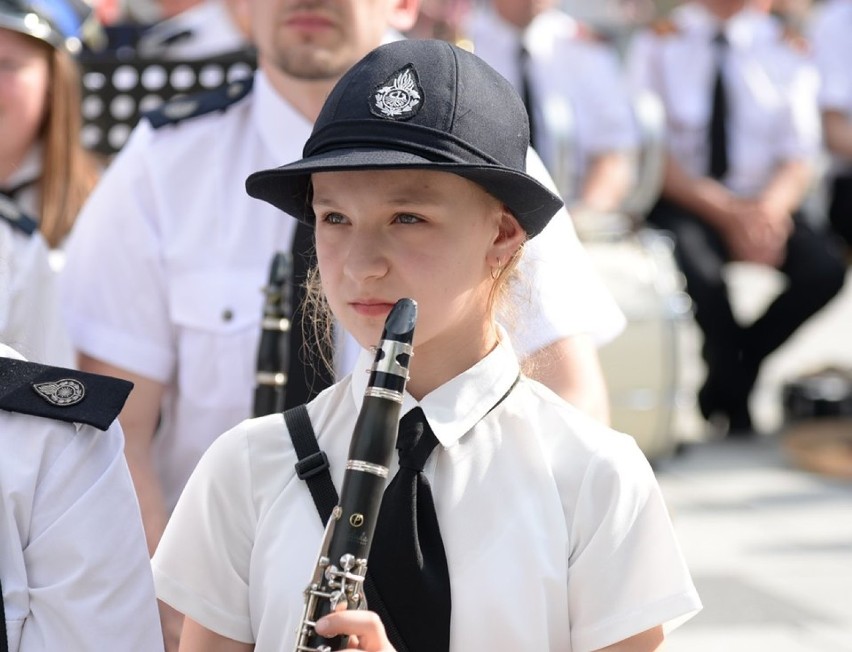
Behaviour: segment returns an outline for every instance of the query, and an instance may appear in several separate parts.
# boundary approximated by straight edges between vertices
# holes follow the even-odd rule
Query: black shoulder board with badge
[[[111,377],[68,369],[48,366],[12,358],[0,357],[0,409],[40,417],[90,425],[105,431],[120,413],[133,386],[131,382]]]
[[[155,129],[217,111],[223,111],[243,98],[251,91],[253,84],[253,77],[247,77],[226,84],[216,89],[173,99],[154,110],[143,114]]]
[[[12,198],[0,191],[0,218],[10,224],[13,228],[22,232],[28,235],[32,235],[38,230],[38,223],[31,217],[22,211]]]

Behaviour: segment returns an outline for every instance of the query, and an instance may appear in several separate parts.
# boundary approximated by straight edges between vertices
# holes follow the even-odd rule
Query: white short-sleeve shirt
[[[520,373],[515,356],[502,344],[478,364],[429,394],[419,403],[440,443],[426,464],[448,561],[452,595],[451,650],[554,650],[580,652],[598,649],[660,624],[674,623],[701,608],[651,469],[632,438],[610,430],[583,415],[536,382],[523,378],[509,391]],[[281,415],[246,421],[221,437],[204,456],[181,497],[152,562],[159,597],[208,628],[230,638],[256,644],[257,651],[292,650],[303,603],[303,592],[314,570],[323,529],[306,484],[294,475],[295,456]],[[327,453],[335,486],[340,487],[351,436],[367,382],[366,373],[354,373],[322,394],[307,406],[321,448]],[[406,394],[402,414],[417,404]],[[370,361],[366,354],[359,361],[366,369]]]
[[[89,426],[0,410],[0,570],[10,652],[55,652],[59,650],[134,650],[154,652],[164,647],[140,512],[123,452],[123,436],[117,421],[105,432]],[[20,359],[20,354],[0,344],[0,356]]]
[[[520,64],[517,54],[522,43],[529,54],[529,78],[534,104],[533,115],[536,125],[541,125],[546,138],[539,138],[534,145],[550,170],[569,169],[572,179],[569,187],[580,191],[590,159],[598,154],[614,151],[629,151],[636,147],[638,135],[634,125],[625,81],[615,52],[605,44],[584,33],[584,29],[576,20],[559,10],[553,9],[540,13],[523,32],[503,20],[492,8],[480,7],[472,12],[464,27],[464,36],[473,42],[474,52],[507,78],[519,92],[522,86]],[[557,143],[570,144],[571,156],[569,161],[561,160],[565,153],[558,150]]]
[[[272,206],[248,196],[243,185],[250,173],[299,159],[312,125],[273,90],[263,73],[257,73],[251,93],[228,108],[155,130],[144,120],[106,172],[81,213],[67,247],[67,262],[61,277],[63,308],[74,345],[86,354],[169,386],[155,447],[168,506],[172,507],[201,454],[220,434],[251,415],[264,286],[274,251],[290,249],[296,222]],[[535,278],[535,290],[525,304],[518,349],[525,353],[568,336],[589,333],[602,342],[614,337],[623,326],[623,317],[579,245],[568,215],[563,210],[543,233],[529,243],[529,278]],[[338,369],[347,374],[360,349],[350,337],[339,354]]]
[[[693,177],[706,176],[709,151],[708,131],[712,106],[712,90],[720,54],[713,38],[722,30],[728,43],[723,63],[728,101],[728,140],[729,170],[722,182],[733,192],[742,196],[755,196],[766,186],[779,164],[792,160],[814,161],[819,152],[820,128],[816,102],[818,79],[814,66],[785,40],[782,29],[772,17],[754,9],[744,9],[723,24],[700,3],[688,1],[671,12],[671,26],[665,29],[641,31],[635,36],[627,56],[628,77],[635,88],[652,90],[661,97],[666,112],[668,148],[675,160]]]

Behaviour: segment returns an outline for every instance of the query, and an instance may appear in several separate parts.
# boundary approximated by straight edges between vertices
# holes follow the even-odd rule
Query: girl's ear
[[[488,255],[488,262],[491,267],[502,267],[513,257],[526,240],[527,235],[513,214],[506,206],[502,204],[497,233]]]

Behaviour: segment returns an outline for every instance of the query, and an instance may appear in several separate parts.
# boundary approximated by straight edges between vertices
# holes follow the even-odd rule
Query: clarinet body
[[[253,416],[257,417],[284,411],[289,361],[289,339],[292,311],[291,287],[292,267],[292,258],[289,253],[278,251],[274,256],[270,265],[268,285],[263,289],[265,297],[261,329],[261,336],[257,356],[256,384],[253,407]]]
[[[345,648],[348,637],[323,638],[316,633],[314,627],[317,620],[345,602],[348,609],[366,608],[363,584],[367,569],[367,561],[396,439],[399,419],[412,349],[412,342],[417,313],[416,303],[410,299],[399,299],[388,316],[370,372],[370,378],[353,433],[339,501],[328,522],[310,583],[305,591],[305,605],[295,648],[295,652],[328,652]]]

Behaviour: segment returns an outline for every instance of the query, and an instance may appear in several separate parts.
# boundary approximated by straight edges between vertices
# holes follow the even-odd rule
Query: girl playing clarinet
[[[652,471],[632,438],[593,422],[523,373],[495,313],[499,302],[524,296],[523,289],[508,292],[525,240],[537,236],[562,202],[523,171],[529,136],[524,106],[510,85],[478,58],[443,41],[397,41],[374,50],[341,79],[325,104],[300,161],[250,176],[247,192],[314,226],[318,261],[314,285],[319,327],[323,305],[365,348],[376,344],[393,305],[403,296],[418,302],[418,316],[398,438],[368,562],[367,611],[337,611],[315,625],[321,635],[350,634],[349,649],[444,652],[547,650],[648,652],[660,649],[667,630],[701,609]],[[307,485],[312,476],[299,461],[281,414],[247,421],[220,437],[204,456],[181,497],[152,563],[159,597],[186,615],[180,650],[293,650],[305,599],[303,593],[314,568],[324,527]],[[342,486],[350,439],[368,379],[355,372],[307,404],[307,412],[336,488]],[[359,369],[369,368],[372,355],[365,351]]]

